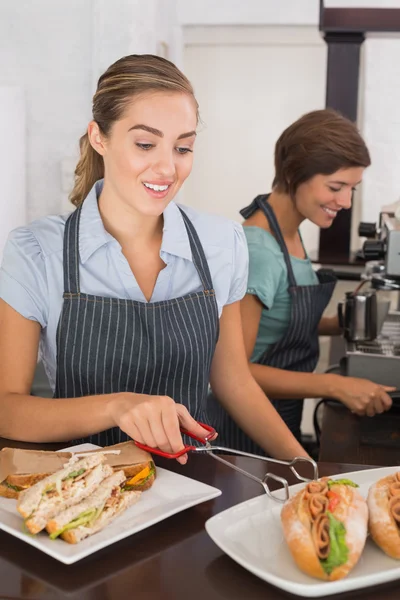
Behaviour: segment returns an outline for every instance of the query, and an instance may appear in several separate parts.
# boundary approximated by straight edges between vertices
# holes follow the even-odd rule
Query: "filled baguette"
[[[367,500],[369,511],[369,528],[371,536],[375,543],[389,556],[396,559],[400,559],[400,470],[394,474],[383,478],[378,481],[370,487]]]
[[[366,502],[356,490],[357,485],[348,479],[333,480],[328,478],[323,478],[309,483],[291,499],[286,502],[281,513],[281,519],[284,535],[290,551],[297,565],[304,573],[319,579],[331,581],[345,577],[358,561],[366,542],[368,522],[368,510]]]

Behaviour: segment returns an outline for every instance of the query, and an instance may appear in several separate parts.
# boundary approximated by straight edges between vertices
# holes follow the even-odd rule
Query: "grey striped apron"
[[[256,363],[295,372],[313,372],[319,359],[319,349],[318,326],[324,311],[330,300],[337,280],[330,271],[321,269],[317,273],[319,285],[298,286],[294,275],[289,253],[273,210],[267,201],[269,195],[259,195],[251,204],[240,211],[241,215],[247,220],[258,208],[263,211],[270,225],[271,229],[282,251],[287,269],[289,286],[288,290],[291,300],[290,320],[287,331],[279,341],[269,347]],[[264,450],[256,444],[221,410],[214,418],[214,425],[219,433],[218,443],[224,445],[252,453],[265,455]],[[273,405],[297,439],[301,442],[301,433],[300,429],[303,407],[303,399],[271,400]],[[217,404],[214,397],[210,394],[208,400],[210,408]]]
[[[186,406],[194,418],[210,424],[205,408],[210,368],[219,332],[218,308],[207,261],[197,233],[187,215],[181,210],[182,215],[189,239],[193,262],[202,283],[202,291],[190,293],[179,298],[151,303],[92,295],[80,292],[79,265],[79,227],[81,208],[77,208],[66,221],[64,236],[64,285],[63,306],[57,329],[57,366],[55,398],[79,397],[122,392],[131,392],[153,395],[167,395]],[[117,427],[72,442],[71,443],[89,442],[103,446],[114,444],[131,439]]]

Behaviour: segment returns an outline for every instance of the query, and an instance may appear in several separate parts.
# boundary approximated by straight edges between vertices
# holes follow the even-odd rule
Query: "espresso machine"
[[[381,384],[400,388],[400,210],[399,204],[382,208],[378,223],[360,223],[358,232],[361,237],[367,238],[362,249],[362,255],[365,261],[365,269],[361,276],[361,283],[355,291],[347,293],[344,301],[339,306],[339,318],[343,328],[346,345],[346,355],[344,361],[346,373],[350,376],[366,378]]]

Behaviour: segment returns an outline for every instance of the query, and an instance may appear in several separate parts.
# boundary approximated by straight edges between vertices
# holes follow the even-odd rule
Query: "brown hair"
[[[355,124],[332,109],[325,109],[311,112],[304,115],[285,130],[281,135],[276,143],[275,150],[275,175],[273,183],[273,187],[284,193],[289,193],[293,198],[299,185],[307,181],[318,174],[329,175],[339,170],[354,167],[368,167],[371,163],[368,149]]]
[[[153,55],[130,55],[120,59],[110,66],[99,79],[96,92],[93,98],[92,115],[104,136],[108,135],[114,122],[121,118],[126,107],[133,97],[147,92],[158,91],[179,92],[193,96],[198,116],[198,106],[191,84],[179,69],[171,62],[163,58]],[[75,170],[75,180],[74,187],[69,197],[71,202],[77,207],[81,204],[96,181],[104,177],[104,164],[102,156],[96,152],[90,143],[87,132],[80,139],[80,159]]]

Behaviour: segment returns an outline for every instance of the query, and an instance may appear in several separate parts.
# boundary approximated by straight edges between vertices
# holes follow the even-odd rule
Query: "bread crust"
[[[2,483],[0,483],[0,497],[3,497],[11,499],[17,499],[19,495],[19,492],[8,487]]]
[[[396,559],[400,559],[400,530],[389,510],[389,494],[388,487],[394,480],[395,476],[391,475],[379,480],[370,487],[367,500],[369,511],[369,530],[372,538],[377,545],[389,556]]]
[[[305,498],[305,490],[300,491],[284,505],[281,515],[281,520],[285,537],[290,551],[296,563],[301,570],[312,577],[328,581],[333,581],[345,577],[358,561],[364,547],[367,535],[368,511],[366,502],[355,489],[345,485],[333,485],[330,489],[340,495],[341,500],[336,510],[331,511],[333,515],[344,524],[346,531],[346,543],[349,551],[347,563],[333,569],[329,575],[325,572],[319,560],[312,536],[312,522]]]

